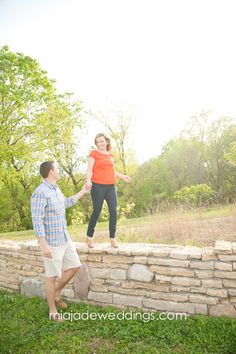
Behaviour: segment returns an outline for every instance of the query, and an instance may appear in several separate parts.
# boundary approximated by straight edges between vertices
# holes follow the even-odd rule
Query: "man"
[[[63,320],[57,311],[56,305],[63,309],[67,309],[67,305],[60,297],[61,291],[78,270],[81,265],[78,255],[67,230],[67,225],[65,213],[65,209],[74,205],[84,194],[88,192],[85,187],[72,197],[66,198],[60,190],[56,183],[60,177],[57,165],[54,161],[46,161],[40,165],[40,173],[43,178],[42,182],[35,190],[31,197],[31,211],[34,230],[42,251],[46,278],[45,284],[46,296],[49,308],[49,318],[59,321]]]

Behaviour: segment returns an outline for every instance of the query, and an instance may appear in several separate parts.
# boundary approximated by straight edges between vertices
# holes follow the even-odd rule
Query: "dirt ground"
[[[129,227],[121,227],[118,229],[117,238],[124,242],[137,242],[158,243],[162,243],[186,245],[192,245],[201,247],[208,246],[214,246],[216,240],[222,240],[236,242],[236,216],[229,216],[225,217],[217,217],[190,221],[176,220],[172,221],[151,223],[145,226]],[[101,232],[99,236],[103,238],[105,232]]]

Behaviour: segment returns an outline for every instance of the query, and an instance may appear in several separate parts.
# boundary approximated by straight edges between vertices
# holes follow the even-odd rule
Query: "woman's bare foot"
[[[111,246],[114,248],[118,248],[119,247],[115,239],[116,238],[110,238]]]
[[[86,243],[89,248],[93,248],[94,247],[94,243],[92,239],[92,238],[87,236],[86,241]]]

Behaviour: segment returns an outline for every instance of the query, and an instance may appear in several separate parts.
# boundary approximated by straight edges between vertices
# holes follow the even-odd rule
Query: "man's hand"
[[[48,245],[44,245],[42,248],[42,252],[44,257],[48,258],[52,258],[52,253],[50,247]]]
[[[52,258],[52,253],[51,249],[47,243],[44,236],[42,237],[38,237],[38,239],[40,246],[43,256],[44,257],[48,258]]]

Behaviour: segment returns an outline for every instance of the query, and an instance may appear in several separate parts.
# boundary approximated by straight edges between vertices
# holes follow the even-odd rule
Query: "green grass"
[[[173,353],[190,354],[207,353],[232,354],[236,353],[236,319],[231,319],[226,317],[216,318],[201,316],[188,317],[187,320],[160,321],[156,320],[145,322],[141,320],[77,320],[58,323],[47,320],[47,305],[45,301],[39,298],[25,298],[19,294],[0,291],[0,353],[56,353],[97,353],[158,353],[169,354]],[[101,313],[105,314],[111,312],[117,313],[123,311],[109,307],[103,308],[82,303],[78,304],[70,304],[67,313]]]

